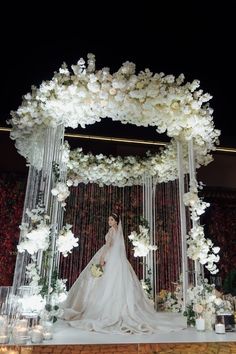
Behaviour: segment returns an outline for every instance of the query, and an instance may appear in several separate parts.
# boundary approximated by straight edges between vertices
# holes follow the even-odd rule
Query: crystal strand
[[[177,151],[178,165],[179,187],[179,201],[180,215],[181,237],[181,247],[182,253],[181,251],[182,259],[182,264],[183,286],[183,306],[182,311],[185,311],[186,307],[187,294],[188,282],[188,269],[187,254],[186,233],[187,235],[186,228],[186,216],[185,207],[183,202],[184,188],[184,178],[183,167],[182,163],[183,159],[182,146],[180,142],[177,142]]]

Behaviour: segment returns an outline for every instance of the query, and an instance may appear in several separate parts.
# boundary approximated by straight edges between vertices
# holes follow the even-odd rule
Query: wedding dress
[[[165,315],[158,313],[154,310],[153,303],[146,295],[133,269],[126,256],[123,234],[121,223],[119,223],[117,230],[111,227],[105,237],[106,244],[100,248],[82,272],[69,291],[68,296],[63,305],[64,313],[63,318],[72,326],[80,329],[105,333],[151,333],[162,330],[169,331],[183,328],[183,324],[179,323],[179,317],[174,323],[174,318],[167,320]],[[105,263],[103,275],[98,278],[93,277],[90,269],[92,264],[98,264],[102,256],[105,260]]]

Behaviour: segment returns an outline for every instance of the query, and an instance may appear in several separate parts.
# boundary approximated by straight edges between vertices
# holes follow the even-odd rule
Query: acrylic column
[[[179,199],[180,221],[181,244],[182,269],[182,275],[183,297],[183,306],[182,311],[185,311],[186,307],[187,300],[188,278],[188,269],[187,248],[186,237],[187,233],[186,212],[185,206],[183,200],[183,196],[185,192],[185,166],[183,166],[183,147],[181,142],[177,141],[177,166],[178,170],[179,192]]]
[[[148,222],[150,230],[150,243],[156,245],[155,224],[155,208],[156,186],[156,182],[152,177],[144,175],[143,178],[143,216]],[[151,295],[155,303],[155,299],[157,290],[157,269],[154,258],[154,251],[151,250],[146,257],[143,258],[143,279],[150,279],[150,284],[152,289],[151,291]]]
[[[50,254],[48,261],[48,267],[44,270],[43,261],[43,257],[44,255],[42,251],[37,252],[36,258],[37,266],[42,276],[47,279],[47,285],[49,290],[53,271],[58,265],[58,255],[56,251],[56,240],[58,232],[62,226],[63,222],[63,208],[57,198],[51,194],[51,191],[55,186],[59,178],[61,182],[64,182],[66,178],[66,167],[63,161],[64,131],[64,125],[58,125],[60,126],[46,128],[43,141],[31,154],[31,164],[29,168],[26,192],[22,219],[22,223],[29,223],[30,221],[26,213],[26,209],[33,210],[39,203],[44,206],[46,215],[48,215],[51,228],[50,237],[50,246],[48,254]],[[22,285],[28,284],[25,277],[26,271],[26,266],[31,262],[31,256],[26,252],[22,253],[18,253],[16,261],[13,284],[13,290],[16,294],[18,288]],[[59,171],[59,175],[55,176],[54,166],[57,166],[57,171]],[[19,242],[23,236],[21,232]]]

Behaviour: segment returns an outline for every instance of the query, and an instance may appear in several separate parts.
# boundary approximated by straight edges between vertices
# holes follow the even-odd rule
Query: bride
[[[146,295],[133,269],[126,256],[123,233],[121,223],[117,214],[113,213],[108,217],[109,230],[105,237],[106,243],[97,252],[82,272],[69,291],[68,296],[63,305],[64,313],[63,317],[71,326],[85,330],[107,333],[111,332],[116,333],[152,333],[161,330],[165,330],[169,331],[184,328],[179,323],[179,319],[174,323],[172,318],[168,321],[164,315],[158,314],[154,309],[153,304]],[[91,273],[91,268],[92,264],[100,264],[103,269],[103,273],[101,277],[94,277]]]

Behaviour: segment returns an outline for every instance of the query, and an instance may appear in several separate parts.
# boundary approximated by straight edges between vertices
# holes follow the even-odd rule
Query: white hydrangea
[[[46,225],[42,224],[41,224],[37,226],[37,229],[34,229],[24,235],[24,239],[21,241],[17,247],[18,251],[21,253],[25,251],[32,255],[40,250],[44,251],[48,249],[49,245],[49,241],[50,227]]]

